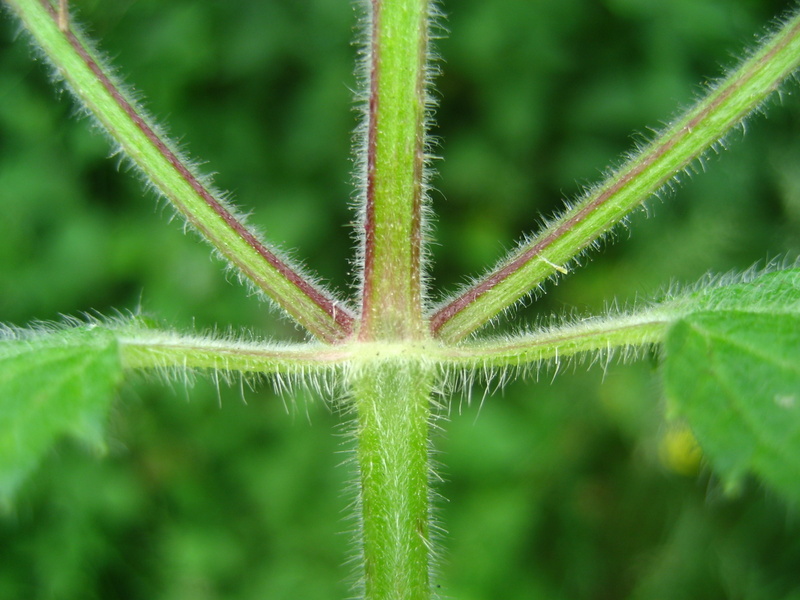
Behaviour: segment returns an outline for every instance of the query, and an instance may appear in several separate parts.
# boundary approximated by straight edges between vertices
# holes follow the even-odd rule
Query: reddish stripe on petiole
[[[379,35],[380,8],[381,4],[379,0],[372,0],[371,19],[371,41],[369,59],[369,88],[367,132],[367,148],[365,213],[363,226],[364,242],[363,252],[362,297],[361,315],[362,319],[360,332],[362,337],[369,335],[370,329],[368,322],[372,313],[368,304],[372,299],[372,287],[374,279],[375,244],[375,183],[377,127],[379,105],[378,82],[380,71],[380,45],[378,41]]]
[[[143,119],[139,115],[73,33],[68,29],[63,32],[70,44],[117,104],[157,150],[202,200],[251,248],[285,279],[331,318],[330,328],[318,323],[316,333],[331,342],[349,335],[354,327],[355,317],[349,309],[330,298],[314,286],[267,248],[223,205],[212,195]],[[272,290],[259,274],[239,263],[226,253],[225,248],[218,245],[218,249],[229,258],[253,281],[268,293]],[[46,0],[41,0],[42,5],[58,25],[64,20],[62,14]],[[215,239],[210,231],[190,214],[184,213],[188,220],[209,239]],[[289,303],[283,303],[276,297],[281,306],[306,326],[310,326]]]
[[[514,259],[490,274],[432,315],[430,321],[431,331],[435,337],[449,321],[495,287],[520,270],[529,262],[536,259],[564,234],[583,221],[597,209],[634,181],[653,164],[669,152],[672,148],[692,134],[697,126],[762,69],[763,65],[795,38],[800,28],[798,23],[782,40],[756,61],[739,77],[721,90],[708,104],[671,136],[652,150],[611,185],[602,191],[573,215],[562,222],[552,231],[522,252]],[[649,187],[637,204],[646,198],[712,145],[716,139],[702,146],[699,151],[691,153],[682,163]],[[581,247],[574,250],[573,255],[587,246],[617,221],[610,220],[604,229],[585,241]],[[741,112],[735,116],[734,122],[744,117],[745,113]],[[753,106],[749,104],[745,111],[751,111]]]

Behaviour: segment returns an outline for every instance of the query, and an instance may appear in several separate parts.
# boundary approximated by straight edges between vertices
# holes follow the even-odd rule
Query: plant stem
[[[796,11],[775,34],[765,39],[758,49],[704,98],[666,129],[651,143],[641,149],[603,182],[588,192],[584,199],[568,210],[538,235],[522,243],[485,276],[437,309],[429,318],[433,335],[445,341],[459,341],[486,323],[557,272],[567,273],[566,265],[640,205],[723,139],[728,132],[759,107],[800,64],[800,11]]]
[[[472,341],[456,346],[443,346],[439,353],[441,364],[456,367],[467,371],[479,369],[502,369],[539,364],[551,360],[557,366],[560,360],[582,355],[606,356],[609,361],[614,353],[635,353],[637,348],[655,346],[663,341],[671,324],[680,319],[688,311],[666,307],[630,315],[588,319],[585,321],[545,330],[513,336]]]
[[[127,94],[100,57],[76,26],[70,26],[62,3],[58,9],[48,0],[7,0],[80,103],[96,119],[154,187],[167,198],[186,221],[206,238],[240,273],[271,298],[299,323],[321,340],[335,342],[349,336],[354,328],[355,317],[350,309],[335,299],[277,251],[265,243],[244,224],[244,220],[222,196],[214,190],[209,179],[199,174],[191,162],[172,145],[139,105]]]
[[[365,341],[381,339],[419,339],[426,333],[422,318],[421,261],[422,257],[425,148],[425,135],[429,0],[372,0],[369,4],[369,38],[365,54],[369,90],[363,129],[362,167],[367,171],[363,174],[362,319],[358,336]]]
[[[125,369],[150,369],[183,370],[206,369],[228,373],[237,372],[264,375],[272,374],[305,375],[340,368],[353,355],[347,346],[316,343],[286,344],[273,344],[240,340],[213,339],[209,337],[181,335],[174,332],[139,330],[123,331],[118,334],[119,352]]]
[[[361,519],[362,592],[364,600],[428,600],[431,596],[430,573],[431,555],[430,530],[428,436],[434,373],[407,342],[427,339],[429,330],[423,320],[422,303],[423,207],[425,192],[425,132],[427,111],[428,31],[431,7],[430,0],[371,0],[365,2],[368,16],[364,66],[368,89],[359,160],[362,171],[361,317],[358,333],[359,342],[406,341],[402,354],[385,350],[386,346],[366,344],[351,378],[352,403],[356,411],[357,460],[360,480],[358,501]]]
[[[430,398],[434,380],[433,373],[415,361],[406,361],[391,360],[368,362],[354,377],[352,389],[357,411],[357,457],[360,479],[359,506],[362,518],[361,547],[363,562],[362,592],[364,600],[427,600],[431,597],[430,570],[431,559],[428,440],[430,411]]]

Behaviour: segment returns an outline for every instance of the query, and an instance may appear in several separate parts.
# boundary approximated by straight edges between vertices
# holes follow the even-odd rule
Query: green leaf
[[[746,474],[753,472],[790,501],[800,501],[800,270],[791,270],[763,276],[750,283],[729,286],[694,295],[701,309],[678,321],[669,331],[665,346],[664,380],[666,396],[672,408],[688,421],[711,464],[731,487],[738,485]]]
[[[109,405],[122,372],[115,336],[110,330],[91,325],[58,331],[32,332],[28,331],[0,330],[0,500],[7,501],[54,443],[65,434],[74,437],[96,450],[104,450],[104,426]]]

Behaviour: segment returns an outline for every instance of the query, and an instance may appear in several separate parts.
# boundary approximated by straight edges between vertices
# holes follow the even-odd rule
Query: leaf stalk
[[[19,16],[56,70],[85,109],[97,119],[103,128],[140,170],[146,178],[209,243],[246,278],[273,300],[308,331],[323,341],[336,342],[348,337],[355,326],[355,316],[351,310],[318,285],[276,250],[260,240],[235,211],[211,185],[209,179],[199,174],[193,166],[167,139],[159,127],[153,124],[143,109],[128,95],[101,58],[77,28],[66,20],[65,3],[56,7],[48,0],[7,0],[8,4]]]
[[[435,310],[429,319],[433,336],[449,342],[458,341],[484,325],[549,278],[565,271],[564,267],[624,219],[634,210],[717,144],[738,124],[762,106],[764,102],[800,65],[800,11],[798,11],[735,70],[681,117],[594,188],[579,202],[555,220],[538,235],[523,242],[486,275]]]

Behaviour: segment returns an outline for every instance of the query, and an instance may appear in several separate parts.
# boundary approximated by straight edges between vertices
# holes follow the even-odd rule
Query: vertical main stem
[[[360,334],[361,340],[418,339],[427,334],[422,317],[422,258],[425,145],[426,95],[428,48],[429,0],[370,0],[367,62],[369,91],[366,119],[363,234],[362,315]]]
[[[361,316],[358,335],[362,342],[423,340],[430,335],[423,317],[422,258],[426,136],[428,36],[431,0],[364,0],[368,8],[369,40],[366,49],[367,102],[363,135],[363,180]],[[361,520],[362,585],[365,600],[431,600],[430,567],[431,563],[428,434],[434,373],[420,361],[389,350],[388,345],[359,366],[352,381],[353,400],[357,413],[357,457],[360,478],[359,501]]]
[[[419,363],[388,360],[368,364],[359,373],[354,381],[353,392],[358,414],[358,443],[357,456],[360,476],[361,544],[363,563],[363,591],[365,600],[427,600],[431,599],[430,566],[431,562],[428,435],[433,374]]]

